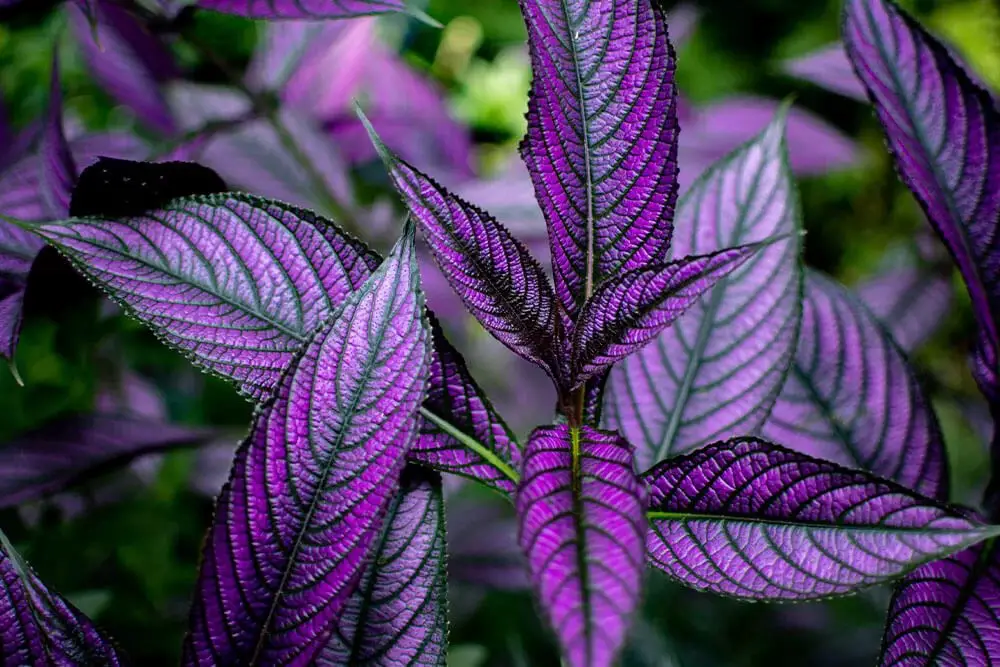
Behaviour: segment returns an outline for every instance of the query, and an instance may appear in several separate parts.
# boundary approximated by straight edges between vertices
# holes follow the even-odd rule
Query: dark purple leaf
[[[394,251],[358,290],[350,294],[328,324],[323,325],[282,377],[273,399],[258,415],[250,434],[238,451],[231,476],[220,497],[206,546],[191,616],[191,630],[184,643],[184,664],[237,665],[310,664],[322,651],[350,603],[395,492],[407,452],[417,433],[417,413],[426,384],[430,347],[413,248],[413,229],[409,226]]]
[[[55,493],[104,473],[121,467],[136,458],[146,454],[202,444],[212,434],[209,430],[170,424],[133,417],[95,414],[63,419],[37,429],[0,446],[0,507],[9,507]]]
[[[441,480],[438,474],[415,466],[404,469],[400,490],[390,506],[382,532],[375,544],[359,586],[346,605],[332,637],[315,664],[324,667],[338,667],[344,665],[395,667],[400,664],[427,667],[446,664],[448,641],[448,616],[445,519]]]
[[[846,468],[758,440],[748,438],[717,443],[687,455],[664,462],[643,476],[650,489],[648,551],[652,564],[679,581],[697,589],[751,600],[805,600],[845,594],[900,576],[916,566],[944,556],[1000,533],[1000,529],[965,517],[964,512],[867,473]]]
[[[557,386],[564,386],[567,379],[565,369],[567,352],[562,347],[562,338],[570,325],[554,294],[543,269],[523,244],[489,214],[462,200],[419,171],[389,152],[368,124],[370,135],[383,157],[394,185],[417,222],[440,268],[473,316],[495,337],[520,356],[545,369]]]
[[[720,280],[738,268],[757,250],[759,246],[742,246],[699,257],[689,257],[665,264],[657,264],[627,272],[609,279],[598,287],[581,311],[574,332],[575,337],[572,363],[573,385],[606,372],[616,363],[638,351],[678,318]]]
[[[982,391],[994,397],[1000,389],[995,379],[997,351],[1000,346],[995,314],[1000,311],[1000,239],[997,229],[1000,210],[1000,118],[989,93],[976,85],[945,47],[896,6],[884,0],[849,0],[845,5],[844,40],[851,62],[866,88],[886,133],[900,177],[916,196],[931,223],[953,255],[969,291],[980,329],[975,370]]]
[[[175,200],[165,209],[122,220],[86,219],[42,226],[38,231],[129,313],[150,326],[164,342],[186,355],[196,364],[235,383],[250,400],[261,401],[274,390],[281,373],[308,338],[370,274],[379,257],[325,219],[293,207],[240,193]],[[443,414],[424,409],[420,437],[410,458],[452,473],[480,474],[497,488],[510,489],[517,475],[490,468],[495,460],[517,466],[517,450],[503,423],[469,375],[460,356],[437,335],[440,346],[433,364],[427,404],[451,411]],[[471,446],[484,454],[463,450]]]
[[[936,417],[902,351],[883,327],[847,289],[814,271],[806,276],[801,329],[795,358],[789,376],[762,432],[764,437],[796,450],[856,468],[862,468],[933,497],[946,498],[948,477],[944,445]]]
[[[952,291],[949,270],[943,271],[935,265],[923,266],[907,255],[856,286],[854,291],[871,311],[891,333],[894,339],[904,351],[911,352],[920,348],[944,323],[952,305]]]
[[[87,16],[84,10],[77,5],[72,5],[70,17],[82,58],[98,83],[116,100],[134,111],[138,119],[152,129],[163,134],[172,134],[176,127],[160,85],[177,74],[171,53],[157,37],[149,32],[125,9],[108,0],[94,0],[91,16]]]
[[[31,233],[4,221],[0,221],[0,357],[9,361],[13,359],[20,332],[23,302],[28,275],[35,257],[44,244]],[[7,213],[6,209],[0,208],[0,212]]]
[[[569,667],[611,667],[623,645],[641,595],[644,571],[645,493],[633,470],[633,448],[617,435],[590,429],[560,425],[535,429],[526,446],[523,476],[515,499],[520,522],[519,541],[527,557],[535,591],[543,611],[559,641],[564,659]]]
[[[670,455],[699,447],[724,438],[752,434],[763,425],[783,383],[795,348],[801,316],[800,215],[798,199],[787,162],[783,137],[784,120],[780,114],[766,131],[715,166],[688,191],[679,207],[672,256],[702,255],[786,235],[786,239],[769,243],[706,294],[649,345],[620,363],[611,374],[605,405],[605,421],[636,446],[639,469],[644,470]]]
[[[15,550],[4,535],[0,534],[0,662],[5,667],[22,667],[29,665],[60,667],[76,667],[82,665],[97,667],[113,667],[125,663],[107,636],[97,629],[85,615],[56,593],[48,590]]]
[[[912,572],[898,583],[891,603],[879,667],[959,667],[1000,664],[1000,544],[995,539],[992,543],[981,544],[927,564]]]
[[[793,76],[808,81],[828,90],[850,98],[863,101],[867,100],[865,88],[854,71],[848,58],[842,43],[836,42],[803,56],[785,62],[783,66],[784,71]]]
[[[536,195],[548,223],[556,290],[560,302],[574,316],[586,299],[607,277],[663,261],[670,244],[677,189],[677,129],[673,50],[668,41],[664,15],[648,1],[571,2],[560,0],[520,0],[532,58],[533,80],[529,98],[528,129],[520,150],[534,182]]]
[[[60,219],[68,213],[71,195],[78,173],[70,147],[63,131],[62,98],[58,56],[53,57],[49,103],[41,136],[40,152],[42,167],[39,179],[41,198],[50,219]]]
[[[260,19],[347,18],[381,13],[406,11],[407,6],[404,0],[196,0],[195,4],[202,8]]]
[[[188,162],[142,162],[103,157],[83,170],[74,189],[69,208],[69,215],[75,217],[113,217],[136,216],[165,206],[173,199],[191,195],[223,193],[229,190],[223,180],[212,170],[199,164]]]

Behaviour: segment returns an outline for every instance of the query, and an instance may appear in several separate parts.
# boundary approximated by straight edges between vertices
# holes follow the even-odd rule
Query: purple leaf
[[[0,221],[0,357],[9,361],[13,359],[20,332],[23,302],[27,280],[34,259],[43,246],[42,242],[34,235],[5,221]],[[0,212],[7,213],[8,209],[0,205]]]
[[[838,94],[861,101],[867,101],[865,88],[854,71],[848,58],[842,43],[836,42],[803,56],[785,62],[783,66],[784,71],[793,76],[810,82]]]
[[[85,615],[56,593],[49,591],[10,544],[5,535],[0,533],[0,648],[0,663],[6,667],[22,667],[29,665],[60,667],[74,667],[80,665],[99,667],[113,667],[124,663],[113,644]]]
[[[448,508],[448,574],[453,582],[491,589],[514,590],[526,589],[530,586],[527,563],[518,543],[518,524],[510,509],[510,505],[497,497],[478,498],[470,495],[450,497]]]
[[[742,96],[725,99],[696,110],[691,118],[686,120],[680,138],[681,187],[683,191],[709,166],[765,129],[782,106],[780,101],[760,97]],[[818,117],[804,110],[793,107],[788,111],[785,134],[791,168],[798,175],[813,175],[853,166],[858,162],[859,154],[856,144],[847,136]]]
[[[911,352],[920,348],[942,325],[951,309],[952,293],[949,271],[940,271],[937,266],[921,266],[909,255],[854,287],[854,291],[865,304],[890,332],[895,340],[904,351]]]
[[[390,506],[385,525],[374,547],[359,586],[346,605],[332,637],[315,664],[321,666],[361,665],[393,667],[397,665],[443,666],[447,655],[448,611],[444,504],[440,476],[414,465],[404,469],[400,490]]]
[[[43,167],[40,176],[40,190],[47,214],[52,219],[59,219],[68,213],[70,199],[77,175],[77,170],[69,144],[63,132],[62,99],[58,56],[53,57],[49,104],[41,137],[40,153]]]
[[[994,312],[1000,312],[1000,236],[996,232],[1000,209],[1000,119],[990,94],[977,85],[941,44],[893,4],[880,0],[849,0],[845,5],[844,40],[851,62],[866,88],[886,133],[901,179],[913,191],[931,223],[952,254],[965,281],[980,328],[977,357],[981,363],[973,364],[983,393],[994,397],[1000,389],[996,380],[996,358],[1000,344]]]
[[[186,131],[193,131],[209,122],[234,123],[232,128],[217,132],[206,138],[199,148],[197,161],[217,171],[225,181],[249,192],[312,209],[326,209],[330,193],[344,204],[352,202],[348,170],[333,145],[315,123],[288,109],[281,109],[278,121],[283,131],[279,132],[270,121],[256,117],[246,97],[226,88],[178,83],[170,88],[170,100],[178,121]],[[299,150],[314,168],[314,172],[303,166]]]
[[[258,19],[270,19],[345,18],[391,12],[399,12],[408,10],[404,0],[196,0],[195,4],[203,8]]]
[[[768,244],[700,299],[653,342],[618,365],[612,373],[605,402],[605,421],[636,446],[640,471],[671,455],[725,438],[751,434],[762,426],[784,381],[795,348],[801,314],[800,211],[784,149],[783,118],[780,114],[765,132],[715,166],[688,191],[680,205],[672,252],[674,257],[706,254],[783,235],[789,238]]]
[[[16,505],[58,492],[104,473],[121,467],[136,458],[149,453],[199,445],[212,434],[208,430],[164,423],[143,418],[95,414],[86,416],[66,418],[47,425],[0,446],[0,508]]]
[[[933,497],[946,498],[948,480],[944,445],[937,419],[904,355],[878,321],[848,290],[816,272],[807,272],[801,329],[794,364],[762,434],[769,439],[796,450],[853,467],[862,468]]]
[[[668,41],[664,15],[647,0],[589,3],[558,0],[520,0],[532,59],[533,79],[529,100],[528,129],[520,151],[532,177],[537,197],[548,224],[556,290],[561,303],[573,317],[600,282],[616,274],[663,261],[670,244],[677,189],[677,132],[674,52]]]
[[[248,195],[226,194],[175,200],[168,208],[117,221],[89,218],[42,226],[38,233],[54,244],[128,312],[153,325],[158,336],[211,370],[236,381],[242,392],[256,401],[267,397],[301,345],[368,276],[378,260],[364,245],[340,232],[336,227],[300,209],[268,202]]]
[[[612,665],[623,645],[641,595],[644,571],[645,493],[634,472],[632,447],[617,435],[590,429],[560,425],[535,429],[526,446],[523,476],[515,499],[520,523],[519,541],[528,559],[533,584],[543,612],[558,637],[565,663],[571,667],[600,667]]]
[[[557,386],[564,387],[567,379],[565,370],[566,352],[562,346],[562,337],[570,325],[554,294],[543,269],[523,244],[489,214],[462,200],[404,161],[394,156],[367,125],[373,141],[383,157],[394,185],[417,222],[440,268],[473,316],[495,337],[520,356],[545,369]]]
[[[436,469],[472,478],[507,494],[514,491],[521,462],[521,452],[508,428],[471,376],[463,358],[445,337],[436,318],[430,315],[429,319],[435,353],[431,361],[430,376],[419,437],[410,456]]]
[[[363,244],[338,230],[332,223],[300,209],[239,193],[176,200],[165,209],[122,220],[86,219],[42,226],[37,230],[126,311],[151,327],[163,341],[202,367],[235,383],[250,400],[261,401],[274,390],[281,373],[316,328],[367,278],[380,259]],[[438,353],[432,365],[428,405],[448,412],[422,411],[421,435],[410,458],[448,472],[479,476],[498,489],[512,489],[516,473],[493,468],[492,460],[516,467],[518,451],[502,421],[468,373],[459,354],[437,333]]]
[[[648,551],[652,564],[681,582],[697,589],[751,600],[807,600],[845,594],[900,576],[916,566],[947,555],[1000,532],[1000,528],[987,526],[965,517],[964,512],[867,473],[846,468],[749,437],[714,444],[693,453],[664,462],[643,476],[650,489]]]
[[[1000,663],[1000,548],[997,541],[981,544],[925,565],[909,574],[897,584],[890,607],[879,667],[909,667],[993,665]]]
[[[430,344],[421,301],[410,226],[390,256],[315,335],[284,374],[272,401],[261,410],[247,439],[239,449],[229,483],[223,489],[208,538],[184,648],[184,664],[313,664],[347,609],[395,493],[407,450],[416,436],[416,415],[426,383]]]
[[[170,52],[154,35],[150,33],[126,10],[107,0],[96,0],[92,8],[93,12],[89,18],[82,7],[74,5],[70,12],[70,18],[83,59],[97,82],[116,100],[132,109],[140,121],[162,134],[174,133],[175,125],[160,85],[178,73]],[[91,25],[91,20],[96,20],[96,27]]]
[[[743,246],[700,257],[689,257],[665,264],[658,264],[624,273],[608,280],[598,287],[581,311],[574,332],[575,337],[572,364],[574,386],[609,370],[612,365],[633,354],[652,340],[696,302],[699,297],[746,261],[759,246]]]

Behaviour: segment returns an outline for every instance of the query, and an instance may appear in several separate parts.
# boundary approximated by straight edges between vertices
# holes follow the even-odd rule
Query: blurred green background
[[[744,91],[779,98],[795,93],[797,104],[818,114],[865,146],[865,164],[854,170],[801,181],[808,262],[851,284],[872,273],[893,241],[910,239],[925,223],[909,193],[897,182],[869,107],[783,75],[778,63],[838,39],[840,3],[832,0],[706,0],[697,4],[702,18],[678,55],[679,88],[697,104]],[[8,510],[0,513],[0,523],[43,578],[109,629],[139,665],[176,665],[203,534],[211,517],[211,500],[191,490],[188,482],[196,457],[191,451],[168,455],[151,484],[132,484],[123,498],[66,518],[56,505],[42,502],[29,513]],[[631,665],[850,665],[874,663],[887,594],[881,590],[853,599],[795,607],[736,604],[681,590],[652,575],[646,609],[625,662]],[[59,322],[42,316],[27,319],[17,360],[25,387],[0,368],[0,442],[61,414],[91,409],[100,380],[124,364],[157,381],[175,421],[230,426],[238,434],[245,430],[251,409],[223,383],[192,372],[180,357],[159,345],[145,329],[120,317],[103,318],[92,308],[75,311]],[[522,53],[524,31],[515,0],[431,0],[425,10],[445,26],[442,31],[411,21],[388,19],[386,31],[399,36],[405,59],[445,85],[453,111],[472,127],[484,169],[510,156],[523,129],[529,71]],[[555,665],[559,662],[526,594],[454,590],[452,665]],[[957,302],[946,324],[914,358],[920,374],[932,390],[948,442],[957,493],[981,485],[986,456],[981,438],[962,421],[958,407],[976,391],[964,363],[972,327],[964,292],[956,288]],[[45,105],[52,44],[65,40],[65,18],[42,1],[32,16],[0,26],[0,86],[14,121],[23,124],[41,116]],[[902,3],[934,31],[950,40],[989,84],[1000,89],[1000,5],[993,0],[911,0]],[[121,126],[128,120],[93,83],[77,59],[64,58],[66,98],[75,116],[91,129]],[[259,26],[230,17],[199,14],[196,29],[234,67],[244,66],[257,41]],[[207,81],[218,76],[211,66],[178,49],[184,68]]]

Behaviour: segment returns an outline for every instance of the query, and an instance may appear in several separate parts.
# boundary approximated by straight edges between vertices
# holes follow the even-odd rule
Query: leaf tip
[[[26,386],[20,374],[15,361],[12,357],[8,361],[8,367],[13,378],[18,386],[22,388]]]
[[[365,114],[358,100],[355,99],[352,101],[355,112],[366,131],[381,160],[388,165],[390,165],[395,162],[395,157],[387,146],[383,143],[370,121]]]

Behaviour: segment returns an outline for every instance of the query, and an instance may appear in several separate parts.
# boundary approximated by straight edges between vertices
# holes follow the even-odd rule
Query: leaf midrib
[[[856,532],[944,535],[979,532],[985,537],[1000,534],[1000,526],[987,526],[977,527],[973,525],[966,529],[950,528],[926,528],[903,526],[882,526],[827,523],[815,521],[792,521],[785,519],[773,519],[766,517],[756,517],[707,513],[674,512],[657,510],[648,510],[647,515],[648,521],[672,521],[676,522],[697,521],[706,521],[740,523],[762,526],[776,526],[802,529],[837,530]]]

